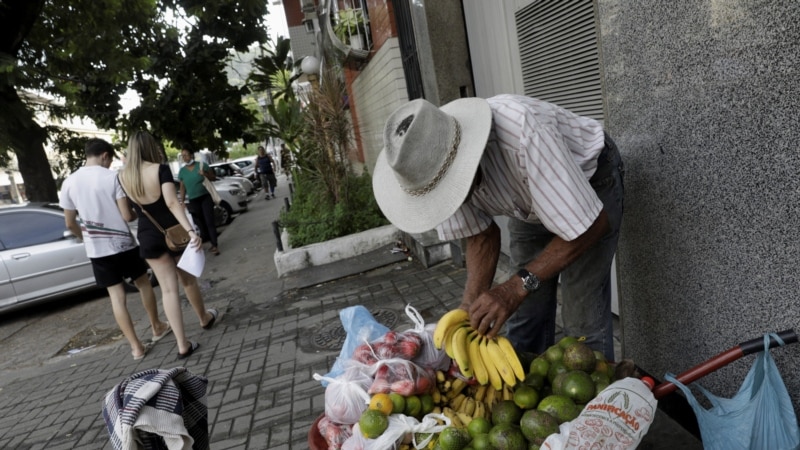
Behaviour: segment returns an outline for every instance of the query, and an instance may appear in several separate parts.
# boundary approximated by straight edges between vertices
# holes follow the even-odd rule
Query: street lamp
[[[318,86],[318,82],[320,71],[320,62],[316,57],[312,56],[307,56],[302,59],[301,65],[301,69],[306,75],[313,88],[315,88]]]

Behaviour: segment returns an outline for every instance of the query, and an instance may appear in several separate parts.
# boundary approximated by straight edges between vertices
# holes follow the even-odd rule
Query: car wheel
[[[134,283],[134,280],[130,278],[123,278],[123,286],[126,292],[137,292],[138,290]],[[147,274],[150,281],[151,286],[157,286],[158,282],[156,277],[151,268],[147,268]]]
[[[229,224],[232,220],[233,211],[231,207],[228,203],[223,201],[218,205],[222,208],[221,220],[222,224]]]

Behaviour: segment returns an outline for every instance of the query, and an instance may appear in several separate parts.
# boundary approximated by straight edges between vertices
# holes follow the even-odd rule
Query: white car
[[[239,180],[232,180],[229,178],[215,180],[213,183],[220,197],[221,201],[219,205],[217,217],[217,226],[230,223],[232,220],[232,214],[244,212],[248,209],[248,196],[245,189]]]
[[[255,187],[252,181],[242,175],[242,171],[234,164],[227,162],[211,164],[209,168],[213,169],[218,179],[230,180],[240,182],[243,189],[245,189],[247,195],[255,195]]]

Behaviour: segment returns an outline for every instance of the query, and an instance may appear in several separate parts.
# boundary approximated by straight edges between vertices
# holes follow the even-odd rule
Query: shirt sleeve
[[[168,183],[174,183],[174,179],[171,171],[168,165],[162,163],[159,167],[159,181],[161,185]],[[179,177],[180,179],[180,174]]]
[[[69,210],[77,210],[77,208],[70,197],[71,183],[68,177],[64,182],[60,193],[59,206],[64,209]]]
[[[493,222],[493,218],[488,214],[471,203],[464,203],[452,216],[437,226],[436,229],[439,239],[446,241],[460,239],[476,235],[487,229]]]

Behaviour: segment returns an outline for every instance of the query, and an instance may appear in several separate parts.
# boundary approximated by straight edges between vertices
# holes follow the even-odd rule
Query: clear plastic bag
[[[342,373],[347,362],[353,357],[355,348],[365,342],[369,342],[382,336],[390,330],[385,326],[376,321],[369,311],[363,306],[358,305],[343,309],[339,314],[341,322],[346,333],[346,337],[340,354],[333,365],[331,371],[324,376],[330,378],[335,378]],[[327,386],[324,381],[322,386]]]
[[[352,432],[352,436],[345,441],[342,447],[343,450],[385,450],[395,448],[396,444],[402,442],[408,437],[411,445],[417,449],[424,449],[434,436],[450,425],[450,419],[443,415],[431,413],[423,417],[421,421],[411,417],[400,414],[389,415],[389,425],[382,435],[375,439],[369,439],[363,436],[358,424],[354,425]],[[417,440],[417,433],[427,435]],[[442,421],[445,425],[440,425],[437,419]]]
[[[346,440],[352,436],[352,425],[346,425],[337,423],[330,420],[327,416],[323,416],[321,420],[318,423],[318,429],[321,436],[323,436],[328,444],[328,450],[340,450]]]
[[[415,325],[413,329],[404,331],[404,334],[416,334],[419,338],[421,342],[420,350],[417,356],[410,359],[415,363],[426,368],[431,368],[435,370],[447,370],[450,364],[450,359],[443,349],[437,349],[433,344],[433,333],[436,327],[436,323],[426,325],[423,319],[416,309],[409,304],[405,309],[406,314]]]
[[[692,384],[713,404],[710,409],[704,408],[695,397],[690,389],[675,379],[673,375],[668,374],[664,377],[683,391],[697,418],[704,446],[706,450],[768,449],[772,450],[795,449],[800,445],[800,430],[790,397],[776,365],[770,354],[769,347],[770,335],[783,347],[784,341],[776,334],[766,334],[764,338],[764,351],[759,353],[737,394],[731,398],[717,397],[696,383]]]
[[[394,359],[381,360],[370,367],[374,378],[367,392],[370,394],[383,393],[397,393],[404,396],[417,395],[425,394],[430,392],[435,383],[435,371],[421,367],[411,361],[400,358],[392,358]]]
[[[325,377],[314,373],[313,378],[318,381],[325,381],[327,385],[325,392],[325,414],[331,421],[342,424],[352,424],[357,423],[362,413],[367,409],[371,396],[366,392],[373,382],[372,378],[358,363],[352,363],[347,366],[342,374],[335,378]]]

